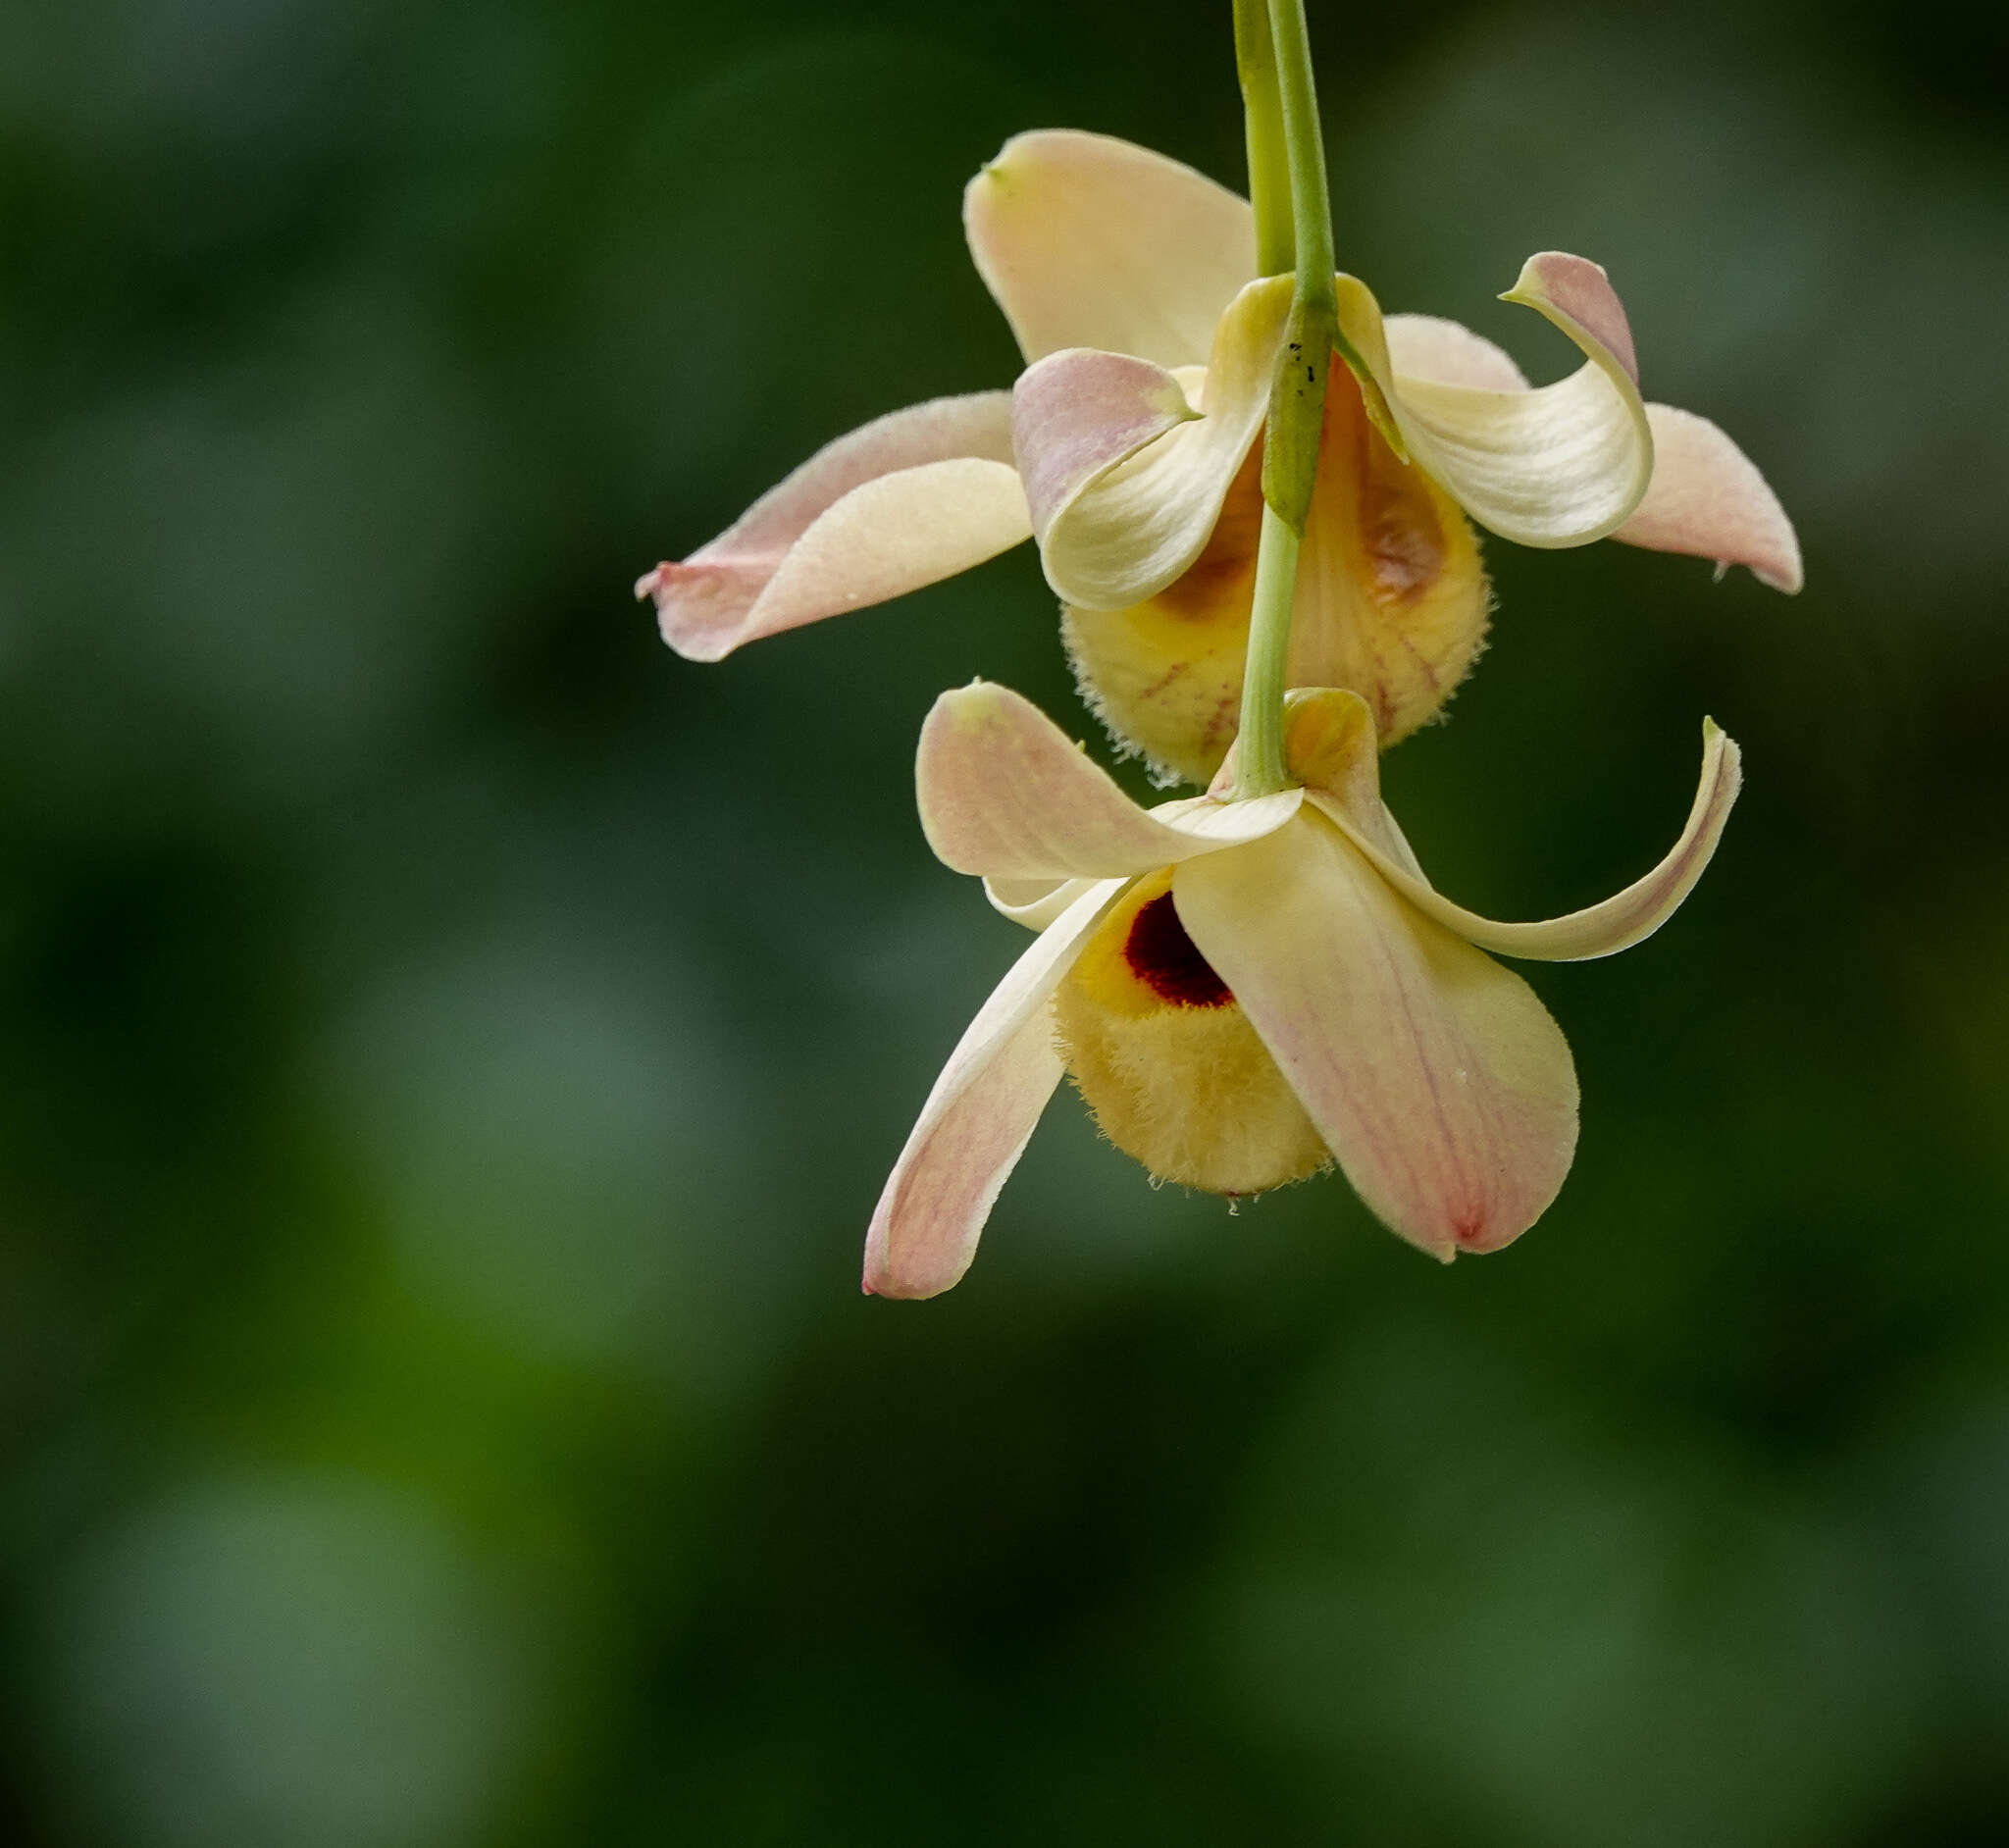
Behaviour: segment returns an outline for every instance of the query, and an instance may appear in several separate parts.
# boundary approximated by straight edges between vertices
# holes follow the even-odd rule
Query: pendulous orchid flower
[[[954,870],[983,875],[994,905],[1041,933],[980,1010],[940,1076],[884,1190],[865,1245],[864,1287],[871,1294],[921,1299],[948,1290],[964,1274],[991,1207],[1063,1073],[1070,1071],[1108,1136],[1158,1176],[1225,1195],[1257,1194],[1338,1162],[1365,1203],[1396,1232],[1440,1258],[1502,1248],[1537,1219],[1562,1186],[1576,1141],[1577,1082],[1567,1042],[1531,990],[1482,950],[1547,961],[1610,955],[1646,938],[1684,900],[1713,853],[1740,782],[1738,747],[1707,721],[1699,792],[1679,841],[1655,869],[1602,904],[1543,923],[1491,923],[1432,890],[1380,798],[1373,713],[1356,693],[1323,689],[1291,695],[1287,760],[1301,786],[1236,802],[1204,796],[1142,809],[1029,701],[982,681],[938,699],[921,734],[916,775],[923,827],[937,855]]]
[[[1036,535],[1084,693],[1118,739],[1167,773],[1205,784],[1236,734],[1261,503],[1258,474],[1263,421],[1292,289],[1288,277],[1259,278],[1249,203],[1187,167],[1122,140],[1049,129],[1015,136],[966,188],[969,249],[1028,362],[1014,389],[934,400],[879,419],[825,448],[684,563],[664,563],[639,581],[673,649],[713,661],[750,641],[898,595],[964,570]],[[1512,540],[1546,548],[1605,538],[1744,565],[1776,589],[1797,590],[1802,573],[1793,529],[1757,469],[1713,423],[1641,398],[1626,318],[1601,268],[1553,251],[1531,258],[1506,298],[1540,312],[1587,355],[1575,374],[1534,389],[1501,349],[1451,321],[1382,313],[1364,283],[1339,278],[1340,326],[1359,370],[1333,369],[1316,486],[1298,569],[1290,684],[1348,687],[1367,698],[1384,747],[1435,714],[1468,669],[1485,630],[1490,595],[1469,519]]]

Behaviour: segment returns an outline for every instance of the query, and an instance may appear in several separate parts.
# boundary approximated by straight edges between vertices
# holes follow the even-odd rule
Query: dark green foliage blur
[[[1629,304],[1650,393],[1721,420],[1764,467],[1801,527],[1809,589],[1793,601],[1690,559],[1487,547],[1500,597],[1492,647],[1444,725],[1390,755],[1389,799],[1440,886],[1494,915],[1545,915],[1602,897],[1657,858],[1686,813],[1705,710],[1744,744],[1749,785],[1712,872],[1666,932],[1615,961],[1528,972],[1573,1042],[1585,1094],[1580,1156],[1559,1204],[1512,1252],[1441,1271],[1380,1230],[1330,1177],[1243,1207],[1159,1191],[1057,1098],[958,1292],[927,1306],[862,1300],[857,1254],[871,1203],[943,1056],[1022,938],[927,854],[912,816],[911,741],[934,693],[981,672],[1087,732],[1029,548],[960,581],[696,668],[665,651],[629,583],[702,541],[816,444],[887,408],[1011,380],[1014,349],[961,249],[960,185],[1012,130],[1063,124],[1122,133],[1242,181],[1227,0],[21,0],[0,10],[0,1832],[25,1848],[530,1848],[534,1844],[1363,1844],[1369,1848],[1953,1848],[2009,1832],[2009,168],[1999,16],[1925,0],[1691,6],[1314,2],[1342,260],[1395,308],[1464,318],[1552,378],[1574,356],[1496,292],[1543,246],[1604,261]]]

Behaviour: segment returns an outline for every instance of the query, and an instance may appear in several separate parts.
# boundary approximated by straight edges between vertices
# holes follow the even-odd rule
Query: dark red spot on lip
[[[1209,1008],[1233,1003],[1233,994],[1194,945],[1178,916],[1169,891],[1147,902],[1135,916],[1123,950],[1126,959],[1137,977],[1161,999],[1175,1005]]]

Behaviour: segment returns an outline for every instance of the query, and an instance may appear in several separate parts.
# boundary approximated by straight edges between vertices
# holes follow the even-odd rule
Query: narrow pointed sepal
[[[1338,826],[1391,886],[1417,908],[1467,941],[1495,953],[1542,961],[1585,960],[1611,955],[1640,943],[1663,925],[1692,892],[1715,851],[1742,782],[1739,746],[1711,720],[1703,721],[1703,753],[1697,792],[1679,839],[1655,867],[1612,898],[1576,912],[1537,922],[1495,922],[1451,901],[1428,885],[1380,797],[1371,717],[1357,695],[1341,690],[1323,689],[1293,693],[1287,744],[1291,768],[1305,783],[1307,801]]]
[[[1027,949],[974,1018],[938,1078],[883,1192],[868,1229],[861,1285],[867,1294],[909,1299],[937,1296],[960,1280],[974,1256],[985,1221],[1065,1069],[1054,1047],[1049,1005],[1053,993],[1124,882],[1108,881],[1092,888]]]
[[[1009,393],[995,391],[936,400],[892,413],[830,443],[763,497],[728,530],[681,562],[665,562],[637,582],[636,594],[654,600],[664,641],[694,661],[718,661],[746,642],[897,596],[977,565],[1028,538],[1031,522],[1011,456]]]

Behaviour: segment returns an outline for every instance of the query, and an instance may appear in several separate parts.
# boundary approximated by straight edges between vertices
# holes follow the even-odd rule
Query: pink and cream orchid
[[[1258,278],[1254,222],[1248,202],[1181,164],[1108,136],[1054,129],[1015,136],[966,188],[965,224],[973,259],[1016,335],[1027,365],[1014,389],[945,398],[891,414],[832,443],[697,552],[641,579],[671,647],[712,661],[749,641],[919,589],[1036,536],[1084,693],[1116,736],[1167,773],[1206,783],[1235,738],[1261,504],[1259,470],[1263,420],[1292,289],[1288,277]],[[1506,298],[1541,313],[1586,355],[1576,373],[1535,388],[1500,348],[1451,321],[1382,312],[1363,282],[1338,279],[1340,324],[1360,370],[1333,369],[1314,502],[1299,560],[1290,683],[1349,688],[1368,700],[1384,747],[1435,714],[1469,667],[1485,631],[1490,594],[1470,521],[1532,547],[1575,546],[1602,538],[1745,565],[1774,588],[1796,590],[1802,575],[1794,531],[1757,469],[1713,423],[1640,398],[1630,329],[1602,269],[1555,251],[1531,257]]]
[[[1373,711],[1356,693],[1323,689],[1291,695],[1287,757],[1299,787],[1238,802],[1208,795],[1142,809],[1034,706],[1004,688],[980,682],[938,699],[920,739],[916,775],[923,827],[937,855],[955,870],[984,876],[994,904],[1040,933],[972,1021],[932,1091],[875,1210],[865,1250],[864,1289],[911,1299],[945,1292],[964,1275],[992,1206],[1062,1075],[1070,1072],[1108,1137],[1158,1176],[1225,1195],[1259,1194],[1337,1162],[1362,1198],[1397,1233],[1440,1258],[1500,1249],[1531,1224],[1557,1195],[1575,1150],[1577,1087],[1568,1044],[1532,990],[1483,951],[1547,961],[1601,957],[1642,941],[1686,898],[1713,853],[1739,784],[1738,747],[1707,721],[1700,786],[1681,838],[1655,869],[1605,902],[1547,922],[1495,924],[1456,905],[1429,886],[1380,797]]]

